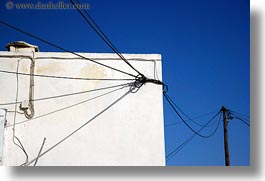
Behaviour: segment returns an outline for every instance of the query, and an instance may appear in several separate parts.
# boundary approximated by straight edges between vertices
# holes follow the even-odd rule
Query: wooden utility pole
[[[229,148],[228,147],[228,130],[227,126],[228,128],[227,115],[227,109],[223,106],[221,109],[221,110],[223,113],[223,120],[224,136],[224,141],[225,157],[225,162],[226,166],[230,166]]]

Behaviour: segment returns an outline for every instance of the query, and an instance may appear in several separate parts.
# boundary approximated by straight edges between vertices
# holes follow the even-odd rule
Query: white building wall
[[[162,89],[161,85],[145,84],[135,93],[130,93],[109,109],[59,145],[39,158],[37,165],[42,166],[50,165],[65,166],[80,166],[84,165],[91,166],[165,166],[164,133],[163,116]],[[15,126],[15,134],[22,143],[29,157],[29,161],[37,156],[44,138],[46,139],[42,152],[44,152],[90,119],[128,91],[128,87],[74,107],[38,118],[39,116],[94,97],[115,89],[104,90],[72,96],[34,102],[35,114],[34,118],[28,121],[23,114],[16,114],[16,123],[22,123]],[[35,74],[96,78],[133,78],[126,75],[79,58],[71,54],[67,53],[35,52],[34,54],[29,52],[0,52],[0,70],[16,71],[18,59],[24,56],[34,56],[35,62]],[[58,79],[35,77],[34,84],[34,98],[39,98],[71,93],[121,84],[129,81],[93,81]],[[4,134],[3,165],[18,166],[25,162],[25,156],[22,150],[13,144],[13,126],[15,105],[0,106],[0,109],[8,110],[6,117],[7,123]],[[133,66],[149,78],[153,78],[156,73],[161,81],[161,56],[157,54],[123,54]],[[16,75],[0,73],[0,103],[14,102],[16,95]],[[133,70],[114,54],[84,53],[82,55],[116,68],[135,74]],[[29,76],[19,75],[19,82],[18,101],[28,100],[29,94]],[[19,64],[19,72],[29,73],[31,61],[27,58],[22,58]]]
[[[2,109],[0,109],[0,164],[2,164],[2,159],[3,147],[4,131],[4,126],[6,118],[6,110]]]

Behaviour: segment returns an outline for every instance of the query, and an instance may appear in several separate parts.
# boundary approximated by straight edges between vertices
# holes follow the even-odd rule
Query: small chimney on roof
[[[7,48],[9,52],[39,52],[39,50],[38,46],[32,45],[23,41],[16,41],[14,42],[9,43],[6,45],[6,49]]]

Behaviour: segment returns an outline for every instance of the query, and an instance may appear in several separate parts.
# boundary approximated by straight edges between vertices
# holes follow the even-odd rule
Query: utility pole
[[[225,162],[226,166],[230,166],[229,148],[228,147],[228,130],[227,126],[228,128],[227,113],[227,109],[223,106],[221,109],[221,110],[223,113],[223,120],[224,136],[224,141],[225,157]]]

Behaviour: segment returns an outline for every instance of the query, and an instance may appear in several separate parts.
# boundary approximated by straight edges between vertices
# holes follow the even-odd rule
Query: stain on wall
[[[61,63],[57,61],[53,61],[55,62],[51,62],[43,64],[38,64],[38,67],[37,65],[35,69],[37,70],[35,72],[38,74],[53,75],[55,75],[64,70],[63,66],[63,62]]]
[[[106,78],[105,69],[104,67],[89,63],[87,63],[80,71],[79,77],[88,78],[95,78],[99,79]],[[96,88],[100,81],[91,81],[88,83],[83,83],[82,89],[85,90],[91,89],[92,88]]]

